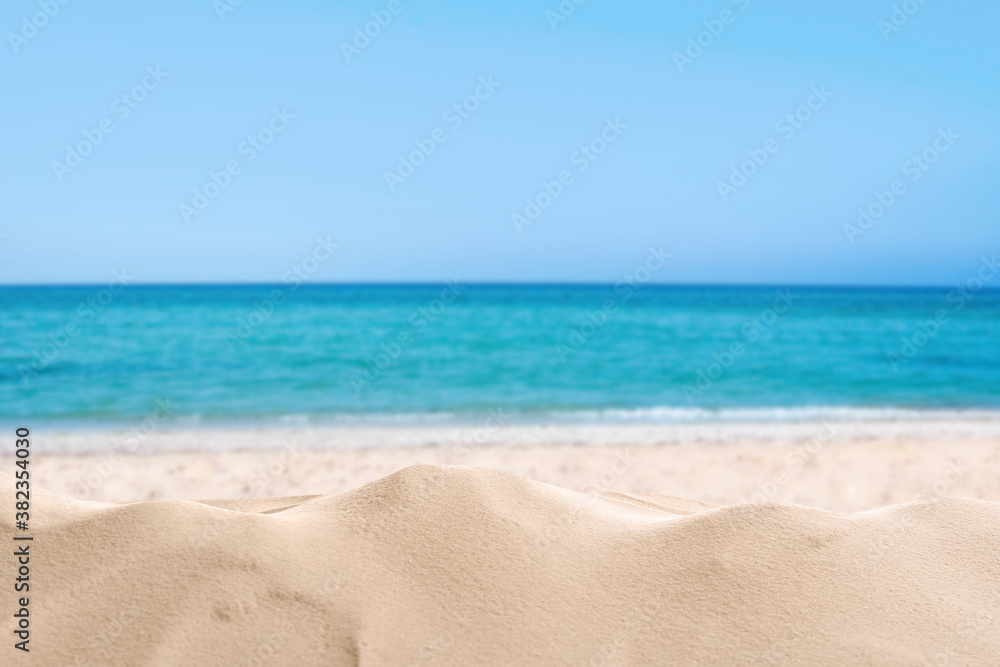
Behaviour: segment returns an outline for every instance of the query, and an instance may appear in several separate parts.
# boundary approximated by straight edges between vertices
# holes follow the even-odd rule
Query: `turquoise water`
[[[1000,401],[1000,291],[963,292],[951,289],[852,289],[748,287],[579,286],[439,286],[114,286],[117,292],[96,287],[3,287],[0,295],[0,421],[101,424],[127,422],[152,414],[160,401],[178,423],[446,420],[471,417],[499,407],[525,421],[630,420],[677,421],[750,417],[791,418],[837,408],[844,413],[895,410],[999,409]]]

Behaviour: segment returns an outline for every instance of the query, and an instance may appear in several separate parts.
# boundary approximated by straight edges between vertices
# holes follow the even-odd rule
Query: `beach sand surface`
[[[35,487],[32,493],[31,594],[31,665],[153,665],[996,665],[1000,649],[1000,502],[944,497],[851,514],[780,503],[720,505],[665,495],[609,491],[587,494],[489,469],[460,466],[413,466],[341,494],[209,501],[171,500],[117,504],[73,500]],[[10,546],[14,532],[13,478],[3,473],[0,477],[0,539]],[[13,618],[4,616],[3,664],[13,664]],[[13,557],[0,558],[0,577],[9,583],[16,576]]]
[[[659,493],[721,505],[770,500],[844,512],[856,512],[919,499],[956,496],[1000,502],[1000,421],[858,422],[668,425],[500,425],[488,419],[481,424],[443,427],[311,427],[88,431],[35,431],[32,462],[35,485],[78,499],[118,502],[167,499],[264,497],[341,494],[413,465],[469,465],[489,468],[582,492]],[[4,472],[13,470],[13,458],[1,458]]]

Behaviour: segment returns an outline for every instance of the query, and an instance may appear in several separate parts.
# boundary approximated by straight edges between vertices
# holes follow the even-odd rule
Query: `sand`
[[[996,665],[1000,649],[1000,504],[977,499],[935,498],[849,515],[783,503],[741,504],[722,506],[652,494],[582,493],[488,469],[453,466],[415,466],[340,494],[287,498],[111,504],[75,501],[36,488],[32,496],[31,661],[13,657],[11,613],[4,613],[3,664],[76,665],[934,665]],[[13,483],[9,474],[0,476],[0,540],[12,545]],[[0,560],[0,579],[12,582],[15,568],[9,555]]]
[[[5,593],[0,664],[82,665],[997,665],[1000,654],[1000,423],[985,421],[899,423],[662,425],[321,427],[186,429],[135,431],[33,431],[30,658],[14,650],[15,556],[0,557],[0,586]],[[13,545],[13,479],[0,473],[0,541]],[[5,456],[0,469],[14,471],[13,458]]]
[[[121,502],[139,500],[254,497],[339,494],[416,464],[481,466],[582,492],[660,493],[722,505],[767,499],[850,513],[928,497],[953,496],[1000,501],[1000,421],[971,421],[766,424],[533,426],[496,423],[487,419],[481,424],[451,427],[347,428],[315,427],[154,430],[135,438],[135,432],[35,430],[34,480],[39,486],[80,499]],[[12,471],[13,460],[0,457],[0,470]]]

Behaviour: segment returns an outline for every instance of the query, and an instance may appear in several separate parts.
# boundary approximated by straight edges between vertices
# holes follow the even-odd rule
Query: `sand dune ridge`
[[[32,657],[42,664],[394,665],[947,664],[995,664],[1000,651],[1000,503],[948,498],[850,515],[784,504],[713,506],[652,494],[587,495],[485,469],[419,465],[340,495],[225,501],[161,501],[120,505],[71,502],[40,491],[33,499]],[[13,532],[12,477],[1,476],[0,529],[8,543]],[[2,563],[4,579],[14,573],[9,557]]]

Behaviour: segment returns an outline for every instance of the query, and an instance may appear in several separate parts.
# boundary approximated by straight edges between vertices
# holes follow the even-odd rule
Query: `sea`
[[[776,420],[949,418],[1000,414],[1000,290],[952,288],[851,288],[776,286],[555,285],[445,284],[404,285],[121,285],[0,287],[0,422],[85,428],[129,424],[158,411],[180,426],[318,424],[431,424],[481,420],[486,411],[498,409],[525,423],[772,421]]]

